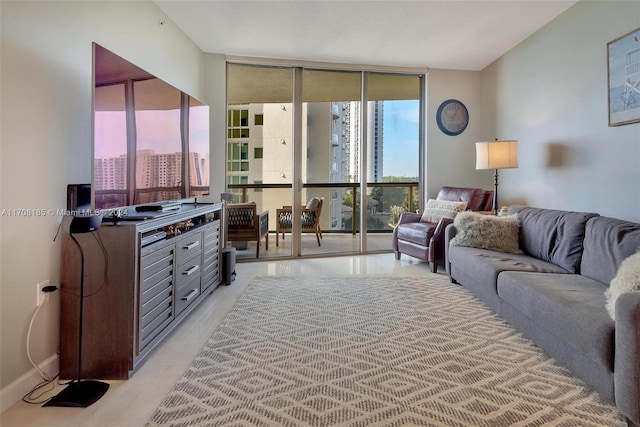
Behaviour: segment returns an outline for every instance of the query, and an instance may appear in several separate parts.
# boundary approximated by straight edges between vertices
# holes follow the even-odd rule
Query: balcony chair
[[[315,233],[318,245],[321,246],[322,232],[319,224],[324,198],[320,197],[314,197],[306,204],[308,205],[302,207],[301,218],[301,232],[311,232]],[[282,232],[282,238],[284,241],[284,232],[291,232],[292,226],[292,206],[284,206],[281,208],[277,209],[276,224],[276,246],[279,246],[279,237]]]
[[[492,210],[493,191],[475,188],[445,187],[441,188],[435,201],[430,200],[427,204],[427,208],[423,214],[408,212],[403,212],[393,232],[392,241],[395,256],[398,261],[402,253],[430,263],[431,272],[436,273],[438,264],[444,260],[444,236],[446,226],[453,222],[454,213],[448,217],[440,217],[437,209],[429,209],[430,204],[437,208],[438,201],[453,202],[467,202],[461,210],[488,211]]]
[[[227,216],[227,241],[256,241],[256,258],[259,258],[260,247],[262,238],[265,237],[265,250],[268,250],[268,246],[269,240],[268,236],[269,230],[269,223],[268,210],[258,214],[255,202],[248,203],[226,204]]]

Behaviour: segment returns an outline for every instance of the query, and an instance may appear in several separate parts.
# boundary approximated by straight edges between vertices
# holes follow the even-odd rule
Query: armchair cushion
[[[319,207],[320,202],[320,198],[318,197],[313,197],[313,198],[309,200],[306,206],[307,209],[315,209]]]
[[[467,202],[463,201],[457,201],[439,200],[429,199],[424,212],[421,217],[420,221],[423,222],[437,223],[443,218],[454,219],[458,213],[466,210],[467,206]]]
[[[429,246],[429,241],[433,236],[437,226],[437,223],[425,222],[414,222],[412,223],[407,223],[397,229],[397,238],[402,240],[411,242],[423,246]]]

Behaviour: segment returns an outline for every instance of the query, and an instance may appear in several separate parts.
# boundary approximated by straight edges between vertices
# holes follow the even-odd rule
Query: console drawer
[[[219,268],[219,252],[215,252],[207,256],[205,255],[203,258],[202,269],[202,273],[201,271],[202,276],[206,276],[215,270]]]
[[[212,224],[207,226],[204,230],[204,235],[205,241],[208,241],[212,239],[216,239],[219,238],[220,230],[220,224],[217,220],[216,222]]]
[[[196,255],[179,264],[179,265],[176,271],[176,288],[178,289],[182,287],[186,283],[196,278],[198,279],[200,278],[202,266],[201,267],[202,259],[200,255]]]
[[[165,306],[165,308],[154,318],[149,321],[146,327],[141,327],[140,340],[140,352],[157,336],[173,321],[173,306]]]
[[[173,278],[172,271],[169,271],[169,275],[165,276],[160,280],[156,282],[150,283],[142,290],[141,300],[142,308],[142,315],[146,314],[145,313],[145,307],[153,301],[155,300],[157,301],[156,297],[167,289],[171,290],[173,287]]]
[[[168,288],[159,294],[148,304],[143,306],[143,313],[141,317],[141,326],[143,331],[151,323],[161,314],[172,307],[172,288]]]
[[[173,264],[173,256],[174,248],[173,245],[167,246],[157,251],[141,257],[140,266],[140,279],[143,284],[151,279],[151,281],[157,281],[162,279],[152,279],[152,277],[161,271],[171,267]]]
[[[200,278],[199,276],[188,282],[179,288],[176,293],[176,315],[180,314],[190,303],[197,299],[200,294]]]
[[[195,232],[191,232],[185,237],[180,239],[176,244],[176,259],[178,263],[194,255],[202,252],[202,237],[203,239],[202,231]]]
[[[218,284],[219,274],[219,270],[217,262],[214,267],[208,272],[202,274],[201,285],[201,292],[203,292],[214,284]]]

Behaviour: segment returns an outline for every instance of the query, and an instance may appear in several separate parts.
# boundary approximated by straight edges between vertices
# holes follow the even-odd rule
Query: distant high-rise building
[[[292,183],[292,104],[252,104],[230,105],[228,109],[227,134],[227,180],[229,184]],[[302,143],[302,180],[306,183],[351,183],[360,181],[361,134],[359,129],[360,102],[319,102],[303,104]],[[383,161],[383,101],[374,101],[369,104],[368,116],[367,181],[372,182],[382,181]],[[341,188],[313,189],[313,196],[326,197],[321,219],[323,229],[343,229],[343,199],[348,190]],[[249,191],[251,201],[256,201],[266,210],[275,212],[277,208],[286,203],[274,196],[278,192],[273,190],[264,198],[262,192]],[[242,191],[235,191],[239,202]],[[284,197],[290,197],[281,192]]]
[[[384,101],[370,101],[368,107],[367,122],[368,126],[367,133],[367,182],[381,182],[383,173],[383,139]],[[360,177],[360,159],[362,151],[361,147],[362,135],[361,135],[359,118],[361,113],[360,102],[350,102],[349,107],[350,111],[349,120],[350,137],[349,142],[350,149],[349,164],[350,174],[355,177]],[[350,117],[357,118],[351,122]]]
[[[126,154],[118,157],[97,159],[94,160],[94,182],[95,190],[126,190]]]

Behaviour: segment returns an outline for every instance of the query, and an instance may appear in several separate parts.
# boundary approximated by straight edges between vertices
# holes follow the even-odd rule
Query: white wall
[[[427,178],[425,202],[428,198],[435,198],[439,190],[443,186],[476,187],[488,189],[493,189],[493,172],[475,170],[475,142],[491,140],[496,136],[486,134],[483,116],[485,112],[482,107],[481,100],[480,72],[447,70],[443,69],[431,69],[428,76],[427,93],[427,151],[426,156]],[[436,123],[436,116],[437,110],[441,103],[448,99],[457,99],[463,102],[469,113],[469,123],[464,132],[456,136],[449,136],[441,132]]]
[[[519,139],[519,168],[501,171],[500,176],[501,203],[516,202],[540,207],[597,212],[601,214],[640,222],[640,123],[608,128],[607,105],[607,42],[640,27],[640,7],[638,2],[581,1],[481,72],[483,100],[487,122],[495,126],[496,137]]]
[[[19,2],[1,3],[1,92],[1,188],[0,209],[62,209],[66,207],[66,184],[91,182],[91,116],[92,42],[97,42],[186,92],[206,102],[209,92],[205,93],[205,55],[151,2],[120,2],[102,1],[80,2]],[[6,210],[0,221],[1,244],[0,321],[1,352],[0,381],[3,398],[7,398],[9,389],[17,389],[28,380],[21,377],[30,371],[25,345],[28,324],[35,309],[37,283],[47,279],[53,284],[59,284],[60,244],[52,241],[62,217],[48,214],[44,216],[8,216]],[[58,349],[58,299],[55,295],[40,314],[32,338],[33,358],[39,363],[55,354]]]
[[[205,54],[205,99],[210,107],[210,136],[211,140],[210,155],[210,201],[215,202],[220,202],[220,194],[226,191],[226,124],[227,115],[226,94],[226,56],[218,54]]]

